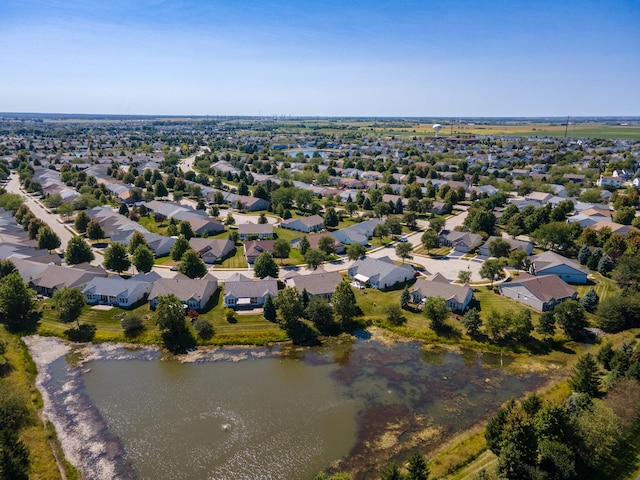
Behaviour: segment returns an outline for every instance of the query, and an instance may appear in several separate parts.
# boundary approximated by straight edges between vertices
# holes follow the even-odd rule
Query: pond
[[[491,414],[503,401],[542,386],[548,379],[542,374],[513,371],[511,357],[464,350],[426,349],[417,341],[391,341],[382,335],[363,333],[357,338],[339,341],[329,347],[309,348],[278,347],[230,347],[198,351],[180,359],[166,358],[155,348],[131,349],[121,345],[71,346],[59,340],[35,336],[25,339],[39,370],[37,382],[45,401],[45,413],[54,425],[69,460],[89,478],[218,479],[309,479],[321,471],[349,471],[357,478],[371,478],[388,459],[402,460],[417,447],[427,452]]]

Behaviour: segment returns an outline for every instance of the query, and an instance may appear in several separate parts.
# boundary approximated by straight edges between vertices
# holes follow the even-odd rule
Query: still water
[[[70,356],[71,348],[58,340],[31,336],[26,340],[39,369],[38,385],[45,399],[45,412],[55,426],[68,458],[90,478],[218,479],[310,479],[321,470],[349,470],[358,478],[370,478],[387,459],[402,459],[417,447],[427,452],[460,431],[491,414],[505,400],[541,386],[548,379],[539,374],[513,372],[506,357],[467,351],[425,350],[419,342],[390,342],[383,338],[372,338],[366,335],[328,347],[303,349],[227,348],[198,353],[181,361],[163,358],[155,348],[131,350],[119,345],[88,346]]]

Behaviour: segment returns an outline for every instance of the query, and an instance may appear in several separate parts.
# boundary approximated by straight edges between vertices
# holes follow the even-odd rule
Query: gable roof
[[[182,274],[178,274],[175,278],[169,279],[164,278],[157,280],[150,292],[148,299],[151,301],[163,295],[173,294],[177,296],[180,300],[184,302],[190,299],[207,300],[217,288],[218,284],[218,279],[209,274],[199,279],[192,279]]]
[[[522,273],[518,277],[508,284],[501,285],[501,287],[508,288],[513,288],[518,286],[522,286],[531,292],[531,294],[546,303],[552,300],[558,300],[571,297],[576,293],[575,289],[565,282],[557,275],[534,276],[526,273]]]
[[[251,279],[241,274],[237,273],[229,278],[225,284],[225,290],[224,297],[246,298],[257,297],[263,297],[268,294],[276,298],[278,290],[277,280],[269,276],[262,279]]]
[[[468,296],[471,289],[467,284],[461,285],[456,285],[451,283],[443,276],[439,272],[430,279],[419,278],[416,282],[412,293],[417,293],[423,298],[441,297],[448,301],[453,300],[460,304],[464,304]]]
[[[342,277],[339,272],[327,272],[323,270],[319,270],[311,274],[303,275],[293,272],[285,278],[286,287],[294,287],[301,292],[305,290],[311,295],[319,295],[332,294],[337,286],[342,281]]]
[[[562,265],[572,268],[585,274],[589,273],[584,268],[575,261],[551,251],[545,251],[545,252],[530,257],[531,263],[535,263],[535,270],[539,273],[546,269],[547,269]]]

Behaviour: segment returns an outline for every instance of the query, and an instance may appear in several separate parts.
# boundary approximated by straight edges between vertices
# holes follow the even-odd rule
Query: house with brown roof
[[[439,240],[440,244],[452,247],[458,252],[467,253],[479,247],[482,243],[482,237],[477,234],[467,232],[455,231],[451,231],[445,230],[440,233]]]
[[[215,264],[219,259],[223,259],[234,250],[235,246],[234,242],[228,239],[220,239],[200,238],[194,237],[189,240],[190,248],[194,250],[206,264]]]
[[[253,264],[259,255],[266,252],[273,253],[274,240],[249,240],[244,243],[244,250],[246,259],[249,264]]]
[[[538,311],[545,311],[553,309],[556,305],[565,300],[577,298],[577,291],[558,276],[554,274],[541,276],[536,276],[524,273],[510,282],[503,283],[498,286],[500,293],[505,296],[530,307]]]
[[[429,298],[440,297],[445,299],[449,308],[453,311],[464,312],[467,308],[473,297],[473,291],[467,284],[463,285],[458,285],[450,283],[446,278],[437,272],[431,279],[420,278],[417,280],[412,291],[412,298],[414,303],[418,304],[424,302]]]
[[[330,237],[335,240],[334,247],[335,253],[340,255],[345,253],[346,249],[344,245],[335,238],[335,236],[328,232],[319,233],[306,236],[310,246],[310,248],[319,249],[319,240],[324,237]],[[294,239],[290,242],[293,248],[299,249],[299,245],[302,237]]]

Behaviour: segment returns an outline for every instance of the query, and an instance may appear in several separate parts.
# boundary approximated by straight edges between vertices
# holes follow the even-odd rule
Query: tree
[[[86,233],[88,224],[92,221],[88,214],[84,211],[80,211],[77,215],[74,222],[74,226],[76,230],[81,233]]]
[[[67,323],[77,322],[78,329],[80,327],[79,318],[85,303],[85,297],[79,289],[75,288],[65,288],[55,291],[53,298],[60,321]]]
[[[517,314],[516,314],[513,320],[510,331],[511,336],[517,341],[524,341],[529,339],[531,333],[534,329],[531,319],[531,310],[524,310]]]
[[[230,212],[229,211],[225,220],[225,225],[230,226],[235,224],[235,219],[232,213]]]
[[[416,214],[412,212],[407,212],[409,213],[404,214],[402,218],[402,222],[405,223],[410,230],[414,230],[417,229],[417,219]]]
[[[49,251],[57,248],[61,245],[61,241],[57,234],[46,225],[39,229],[37,237],[37,245],[38,249],[45,249]]]
[[[288,331],[294,328],[296,324],[302,316],[304,312],[304,308],[300,294],[296,288],[286,288],[281,291],[275,301],[278,314],[277,318],[279,323]]]
[[[339,224],[339,218],[336,211],[333,207],[329,207],[331,208],[328,208],[323,218],[325,226],[330,227],[337,227]]]
[[[254,263],[254,273],[255,277],[260,278],[264,278],[268,276],[274,278],[278,277],[279,268],[272,256],[270,252],[262,252],[256,259]]]
[[[397,326],[401,325],[406,322],[406,318],[403,313],[401,307],[395,304],[389,304],[385,309],[386,318],[390,325]]]
[[[135,231],[130,238],[128,248],[128,252],[133,255],[136,250],[138,246],[143,245],[149,247],[147,241],[142,233],[138,231]]]
[[[126,336],[133,336],[145,328],[142,318],[140,316],[133,314],[127,314],[121,319],[120,323],[123,330]]]
[[[190,247],[188,240],[183,236],[179,236],[176,240],[171,248],[170,252],[170,256],[172,260],[176,261],[180,261],[184,254]]]
[[[264,212],[260,213],[258,223],[259,224],[267,224],[268,222],[268,220]]]
[[[18,325],[31,315],[34,305],[33,297],[34,293],[22,280],[18,272],[13,272],[0,279],[0,314],[5,321],[10,325]]]
[[[328,300],[319,296],[314,296],[309,301],[305,311],[305,315],[316,327],[320,331],[326,331],[334,322],[334,316],[333,307],[330,305]]]
[[[408,472],[407,480],[428,480],[429,474],[429,469],[425,457],[418,450],[409,458],[409,464],[407,468]]]
[[[428,229],[423,233],[421,237],[421,241],[428,253],[430,249],[439,247],[439,238],[437,232],[434,230]]]
[[[194,279],[203,277],[207,272],[207,267],[197,253],[193,250],[189,249],[184,254],[181,259],[180,263],[178,267],[178,271],[190,278]]]
[[[42,227],[46,225],[45,223],[38,219],[34,218],[32,218],[29,222],[27,229],[28,233],[28,238],[31,240],[37,239],[38,235],[39,232]]]
[[[300,253],[304,256],[309,248],[310,248],[310,244],[306,236],[307,235],[303,236],[298,245],[298,249]]]
[[[123,244],[116,242],[110,245],[104,252],[104,258],[103,265],[105,269],[112,270],[120,273],[130,268],[131,263],[127,257],[127,251]]]
[[[277,314],[275,305],[272,296],[269,294],[267,294],[263,307],[263,315],[265,319],[272,322],[276,320]]]
[[[405,259],[411,259],[412,257],[411,253],[412,251],[413,246],[411,243],[407,242],[402,242],[397,244],[396,249],[396,255],[403,259],[402,260],[402,261],[404,265]]]
[[[181,301],[174,294],[164,295],[159,297],[155,315],[155,320],[158,327],[162,334],[164,343],[166,347],[173,351],[182,350],[194,345],[195,341],[192,336],[187,327],[184,308]]]
[[[17,272],[17,270],[14,263],[9,259],[0,259],[0,279],[1,279],[12,273]]]
[[[97,220],[91,220],[87,226],[86,231],[87,238],[93,241],[97,241],[106,237],[105,232],[103,228]]]
[[[2,478],[14,480],[29,480],[29,466],[31,462],[28,449],[19,437],[17,429],[7,427],[0,430],[0,474]]]
[[[405,286],[400,298],[400,304],[402,309],[407,309],[411,300],[411,295],[409,291],[407,286]]]
[[[574,233],[571,225],[564,222],[552,222],[543,224],[530,234],[531,238],[537,242],[541,247],[557,251],[563,251],[568,249],[573,243],[573,235]]]
[[[470,282],[471,278],[471,274],[470,270],[460,270],[458,274],[457,280],[459,283],[466,284]]]
[[[274,241],[273,248],[273,256],[281,259],[281,265],[282,263],[282,259],[289,257],[291,246],[285,239],[280,238]]]
[[[515,249],[509,254],[507,263],[510,266],[518,270],[527,269],[528,255],[526,251],[519,249]]]
[[[357,313],[358,309],[354,292],[349,284],[346,280],[342,280],[337,286],[332,297],[332,303],[336,314],[342,324],[345,325],[349,323]]]
[[[155,257],[153,253],[146,245],[142,244],[137,247],[133,254],[132,258],[132,262],[136,269],[141,272],[147,273],[151,271],[154,265]]]
[[[573,391],[579,393],[583,393],[592,398],[596,396],[600,393],[600,380],[598,376],[598,368],[597,363],[594,357],[591,353],[585,353],[578,361],[569,380],[569,384]]]
[[[494,239],[489,245],[489,249],[491,256],[498,258],[504,257],[508,257],[511,249],[511,245],[506,241],[501,238]]]
[[[613,218],[613,221],[624,225],[631,225],[631,224],[635,217],[635,208],[628,206],[623,206],[615,210],[616,212]]]
[[[394,462],[390,462],[381,473],[380,480],[404,480],[404,475],[400,471],[398,465]]]
[[[70,240],[65,251],[65,260],[68,265],[72,265],[94,261],[95,256],[89,245],[80,237],[73,236]]]
[[[470,208],[467,216],[464,221],[464,225],[473,233],[484,232],[488,234],[492,233],[496,221],[495,216],[491,211],[483,207]]]
[[[536,331],[540,334],[547,337],[553,336],[555,332],[555,317],[553,311],[546,311],[541,314],[538,325],[536,327]]]
[[[209,340],[214,334],[214,328],[212,324],[207,320],[200,318],[195,320],[193,325],[195,330],[199,337],[203,340]]]
[[[388,229],[389,232],[393,235],[398,235],[402,234],[402,226],[399,221],[395,218],[391,218],[387,220],[386,225]]]
[[[445,325],[445,321],[451,313],[449,308],[445,299],[441,297],[429,297],[425,302],[423,309],[425,315],[430,321],[431,328],[436,331],[441,331]]]
[[[195,235],[192,229],[191,224],[187,221],[185,220],[180,222],[179,227],[179,231],[182,236],[184,236],[187,241],[194,237]]]
[[[438,234],[441,232],[444,227],[446,222],[445,218],[441,217],[434,217],[429,220],[429,230],[431,230]]]
[[[366,247],[365,247],[359,243],[355,243],[348,246],[346,252],[349,260],[356,260],[362,257],[366,254]]]
[[[327,255],[331,255],[335,253],[335,240],[332,236],[328,235],[320,238],[318,242],[318,248],[323,251]]]
[[[384,238],[388,236],[389,234],[389,229],[386,224],[380,223],[374,227],[373,234],[374,237],[380,238]]]
[[[575,338],[583,334],[584,328],[588,325],[584,308],[578,301],[572,300],[567,300],[554,307],[554,317],[557,324],[565,333],[572,338]]]
[[[319,249],[314,249],[312,248],[308,250],[304,256],[305,263],[306,263],[308,268],[315,270],[326,260],[326,255],[323,251]]]
[[[591,254],[591,251],[588,245],[584,244],[581,248],[578,253],[577,259],[581,265],[587,265],[587,263]]]
[[[587,312],[591,313],[595,312],[599,301],[599,297],[596,291],[591,287],[580,300],[581,304]]]
[[[489,259],[484,262],[479,272],[481,277],[491,281],[491,286],[493,289],[493,283],[496,278],[504,278],[505,274],[503,270],[503,264],[501,260],[497,259]]]
[[[601,275],[606,276],[609,272],[613,270],[615,264],[613,260],[609,255],[605,254],[601,258],[598,263],[597,270]]]
[[[478,335],[482,322],[479,313],[476,308],[471,308],[460,317],[460,321],[469,336],[474,336]]]

